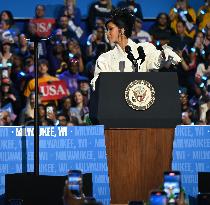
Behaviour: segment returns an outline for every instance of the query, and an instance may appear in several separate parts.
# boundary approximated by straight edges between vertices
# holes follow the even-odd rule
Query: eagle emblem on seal
[[[134,80],[136,81],[132,81],[126,88],[125,93],[125,99],[127,103],[132,109],[137,110],[145,110],[149,108],[154,104],[155,100],[155,90],[152,84],[147,81],[143,80]]]

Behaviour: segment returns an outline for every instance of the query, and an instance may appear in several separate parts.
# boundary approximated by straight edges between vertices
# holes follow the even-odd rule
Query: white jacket
[[[93,88],[94,91],[95,89],[95,83],[98,77],[100,72],[134,72],[134,68],[131,61],[127,58],[127,53],[123,51],[121,47],[117,44],[113,49],[105,53],[101,54],[98,58],[96,62],[95,68],[94,77],[91,82],[91,84]],[[146,42],[144,43],[139,43],[137,44],[130,39],[128,39],[128,45],[131,47],[132,53],[136,60],[139,56],[137,49],[139,46],[143,47],[144,52],[146,56],[144,61],[141,65],[141,59],[137,61],[139,66],[138,68],[138,72],[149,72],[150,70],[159,69],[160,67],[161,61],[163,60],[161,51],[156,49],[156,47],[151,43]],[[169,56],[172,56],[173,60],[173,61],[180,62],[181,60],[178,55],[173,52],[169,47],[165,47],[164,51],[165,55],[165,61],[169,60]]]

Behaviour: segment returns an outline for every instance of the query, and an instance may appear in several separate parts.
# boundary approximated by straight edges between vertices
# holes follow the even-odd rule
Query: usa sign
[[[35,25],[36,26],[35,31],[35,33],[37,36],[38,37],[46,38],[50,36],[55,23],[55,19],[51,18],[42,19],[44,18],[42,18],[38,19],[40,18],[36,18],[31,20],[30,19],[30,23]]]
[[[59,81],[45,82],[39,83],[39,91],[41,94],[41,99],[42,101],[57,100],[62,98],[68,95],[69,95],[68,89],[65,81],[61,80]]]

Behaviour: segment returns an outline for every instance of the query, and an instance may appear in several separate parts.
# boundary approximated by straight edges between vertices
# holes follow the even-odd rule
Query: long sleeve
[[[137,45],[142,46],[146,57],[145,56],[145,61],[146,62],[142,63],[141,69],[142,69],[147,72],[154,69],[158,69],[160,68],[161,58],[161,51],[156,49],[156,48],[152,43],[146,42],[145,43],[141,43]],[[147,68],[142,68],[145,67]]]
[[[145,62],[146,60],[146,70],[148,71],[151,69],[158,69],[160,68],[162,63],[170,61],[173,65],[177,64],[177,63],[181,62],[181,58],[172,50],[172,48],[166,45],[165,44],[162,48],[164,49],[161,51],[156,49],[156,48],[153,44],[146,42],[147,43],[143,43],[137,44],[143,47],[146,57]]]
[[[95,86],[96,80],[97,80],[100,73],[103,72],[109,72],[109,70],[108,59],[105,58],[103,54],[97,59],[95,66],[94,77],[91,81],[91,85],[93,89],[94,90],[95,90]]]

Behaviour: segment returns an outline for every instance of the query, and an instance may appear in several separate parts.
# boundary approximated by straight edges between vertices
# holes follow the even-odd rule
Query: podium
[[[109,178],[110,182],[111,204],[126,204],[131,200],[148,200],[149,192],[154,189],[158,189],[161,185],[163,181],[163,172],[171,169],[174,129],[181,119],[181,110],[179,100],[177,73],[169,72],[152,72],[150,73],[101,73],[96,83],[96,89],[91,96],[90,111],[90,115],[91,121],[95,124],[103,124],[105,127],[105,137],[107,153]],[[145,83],[149,83],[153,95],[153,104],[149,102],[150,108],[143,110],[137,110],[132,108],[128,103],[127,94],[128,89],[136,81]],[[134,87],[134,91],[142,90],[141,86]],[[142,99],[139,93],[140,101]]]

